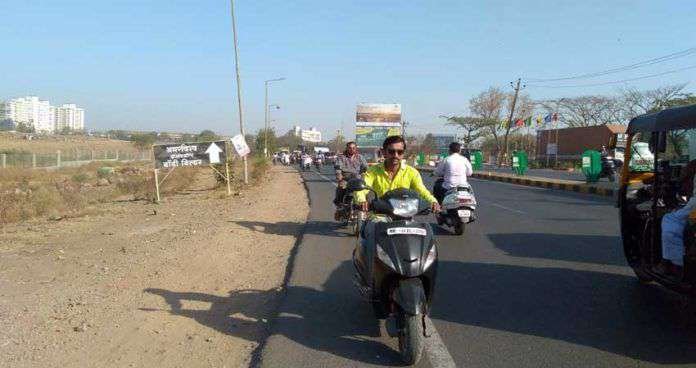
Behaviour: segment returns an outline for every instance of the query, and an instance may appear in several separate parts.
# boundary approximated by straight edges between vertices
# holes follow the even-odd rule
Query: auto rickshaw
[[[624,165],[622,169],[617,203],[619,210],[621,233],[624,251],[627,261],[641,282],[647,283],[653,281],[680,293],[696,296],[696,209],[696,198],[689,202],[694,193],[693,178],[696,167],[696,104],[638,116],[631,120],[628,126]],[[682,243],[683,248],[675,247],[681,253],[675,258],[673,252],[665,255],[663,247],[663,227],[668,238],[664,243],[669,243],[671,251],[675,249],[674,244]],[[678,226],[674,227],[674,218],[678,219]],[[666,222],[671,224],[668,229]]]

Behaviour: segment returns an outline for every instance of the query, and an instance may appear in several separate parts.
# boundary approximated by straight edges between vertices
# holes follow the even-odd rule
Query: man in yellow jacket
[[[421,175],[416,168],[407,165],[403,159],[405,150],[405,140],[400,136],[391,136],[386,138],[383,144],[383,148],[384,162],[371,167],[367,171],[363,176],[364,183],[373,189],[378,197],[382,196],[387,192],[399,188],[410,189],[415,191],[425,200],[431,203],[432,210],[435,212],[439,211],[440,207],[436,199],[428,190],[423,183]],[[355,198],[357,202],[362,204],[364,210],[367,211],[368,207],[366,200],[367,191],[356,192]]]
[[[416,191],[426,201],[430,202],[432,210],[436,212],[440,211],[440,206],[436,199],[423,184],[422,178],[418,170],[406,164],[403,159],[405,148],[405,140],[400,136],[389,136],[383,143],[384,162],[371,167],[367,171],[363,176],[364,183],[373,189],[378,197],[382,197],[386,193],[394,189],[402,188]],[[368,221],[361,233],[361,241],[357,242],[356,254],[365,260],[365,266],[364,285],[373,291],[373,273],[375,252],[374,229],[374,223]],[[368,211],[368,204],[366,200],[367,190],[355,193],[355,200],[362,205],[363,210]]]

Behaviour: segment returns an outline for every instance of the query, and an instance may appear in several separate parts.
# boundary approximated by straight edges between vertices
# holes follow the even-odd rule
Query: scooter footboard
[[[426,312],[427,301],[422,282],[419,277],[400,280],[398,285],[394,291],[394,295],[393,298],[395,303],[399,305],[404,312],[414,315],[425,314]]]

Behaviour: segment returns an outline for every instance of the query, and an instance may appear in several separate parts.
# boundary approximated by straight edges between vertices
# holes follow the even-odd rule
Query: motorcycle
[[[422,355],[426,336],[430,336],[430,331],[426,329],[426,319],[430,311],[437,270],[437,250],[432,229],[429,224],[414,220],[415,215],[430,213],[430,207],[422,206],[423,202],[415,191],[400,188],[387,192],[384,196],[371,202],[372,213],[362,229],[358,244],[353,253],[353,263],[356,270],[354,283],[362,296],[370,301],[377,317],[386,319],[387,332],[392,337],[398,337],[399,352],[405,363],[411,365],[416,364]],[[347,186],[347,191],[370,190],[361,179],[352,179]]]
[[[617,167],[617,163],[612,156],[602,154],[601,157],[601,164],[602,170],[601,168],[600,178],[604,177],[608,178],[609,182],[615,182],[616,178]]]
[[[344,222],[344,226],[350,226],[352,235],[358,236],[363,223],[366,219],[367,215],[360,206],[354,203],[354,199],[353,192],[347,191],[338,205],[337,209],[341,216],[341,218]],[[346,185],[345,181],[338,183],[345,189]]]
[[[316,158],[314,164],[315,162],[315,167],[320,171],[322,169],[323,165],[323,160],[320,158]]]
[[[436,214],[436,219],[439,226],[444,224],[453,228],[456,235],[462,235],[465,230],[466,224],[473,222],[475,219],[475,212],[477,203],[471,186],[469,184],[449,189],[445,194],[442,203],[442,212]],[[444,179],[438,179],[439,183]]]

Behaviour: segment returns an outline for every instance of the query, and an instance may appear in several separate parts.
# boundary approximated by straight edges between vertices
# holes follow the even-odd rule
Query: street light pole
[[[286,80],[283,76],[282,78],[278,78],[264,81],[265,87],[265,101],[264,108],[265,118],[264,123],[265,121],[264,128],[264,155],[267,156],[268,154],[268,140],[269,118],[269,114],[268,91],[268,87],[271,82]]]
[[[245,138],[245,133],[243,121],[242,99],[241,88],[241,81],[239,67],[239,58],[236,23],[235,17],[234,6],[234,0],[230,0],[231,6],[231,13],[233,33],[234,44],[235,62],[236,76],[237,86],[237,93],[239,116],[240,133]],[[243,156],[244,176],[244,183],[248,185],[248,168],[247,155]]]

